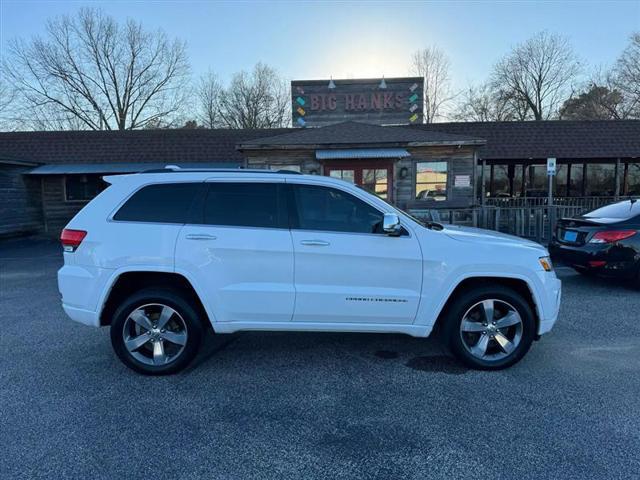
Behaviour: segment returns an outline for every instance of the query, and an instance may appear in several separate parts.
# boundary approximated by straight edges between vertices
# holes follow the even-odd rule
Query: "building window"
[[[447,162],[442,161],[440,162],[416,162],[416,187],[415,200],[431,200],[442,201],[447,199],[447,179],[448,175],[447,170],[448,169]]]
[[[343,180],[351,183],[355,183],[355,171],[352,169],[329,169],[329,176]]]
[[[640,195],[640,163],[628,163],[627,169],[626,190],[625,194],[636,196]]]
[[[362,174],[362,184],[363,188],[370,192],[375,194],[382,198],[386,199],[388,198],[389,180],[389,173],[388,169],[384,168],[382,169],[363,169]]]
[[[607,164],[602,163],[598,164],[587,164],[586,169],[586,196],[613,196],[615,192],[615,164]]]
[[[106,188],[107,184],[102,179],[100,175],[67,175],[65,178],[65,201],[89,201],[95,197],[99,193]]]

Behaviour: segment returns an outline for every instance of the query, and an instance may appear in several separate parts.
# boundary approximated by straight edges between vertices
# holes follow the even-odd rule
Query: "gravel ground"
[[[581,277],[565,267],[557,270],[564,283],[564,300],[557,328],[534,345],[523,361],[509,370],[493,373],[468,371],[447,357],[435,341],[396,335],[360,334],[246,333],[208,338],[204,352],[184,374],[160,378],[141,377],[125,368],[112,353],[107,329],[92,329],[67,320],[61,308],[54,274],[62,263],[58,245],[41,239],[4,241],[0,246],[0,474],[4,478],[142,478],[299,479],[552,478],[640,478],[640,293],[618,283]]]

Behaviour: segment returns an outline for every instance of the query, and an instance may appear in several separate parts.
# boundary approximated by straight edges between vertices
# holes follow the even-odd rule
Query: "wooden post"
[[[486,160],[484,159],[482,160],[481,181],[481,199],[480,203],[483,207],[485,204],[486,191],[485,184],[485,176]]]
[[[614,200],[618,200],[620,193],[620,164],[621,166],[620,158],[616,158],[615,171],[615,183]]]

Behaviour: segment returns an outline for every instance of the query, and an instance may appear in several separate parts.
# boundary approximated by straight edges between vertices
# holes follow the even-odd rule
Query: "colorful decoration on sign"
[[[376,124],[405,124],[418,123],[422,121],[423,78],[417,77],[384,79],[383,83],[379,76],[378,80],[372,79],[319,80],[295,81],[291,83],[291,109],[293,126],[314,127],[328,125],[350,120]]]

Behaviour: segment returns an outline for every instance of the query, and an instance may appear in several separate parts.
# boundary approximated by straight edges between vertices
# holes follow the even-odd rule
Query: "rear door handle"
[[[214,240],[218,238],[214,235],[203,233],[194,233],[192,234],[188,234],[184,237],[189,240]]]
[[[304,240],[300,242],[302,245],[309,246],[329,246],[330,244],[329,242],[321,240]]]

